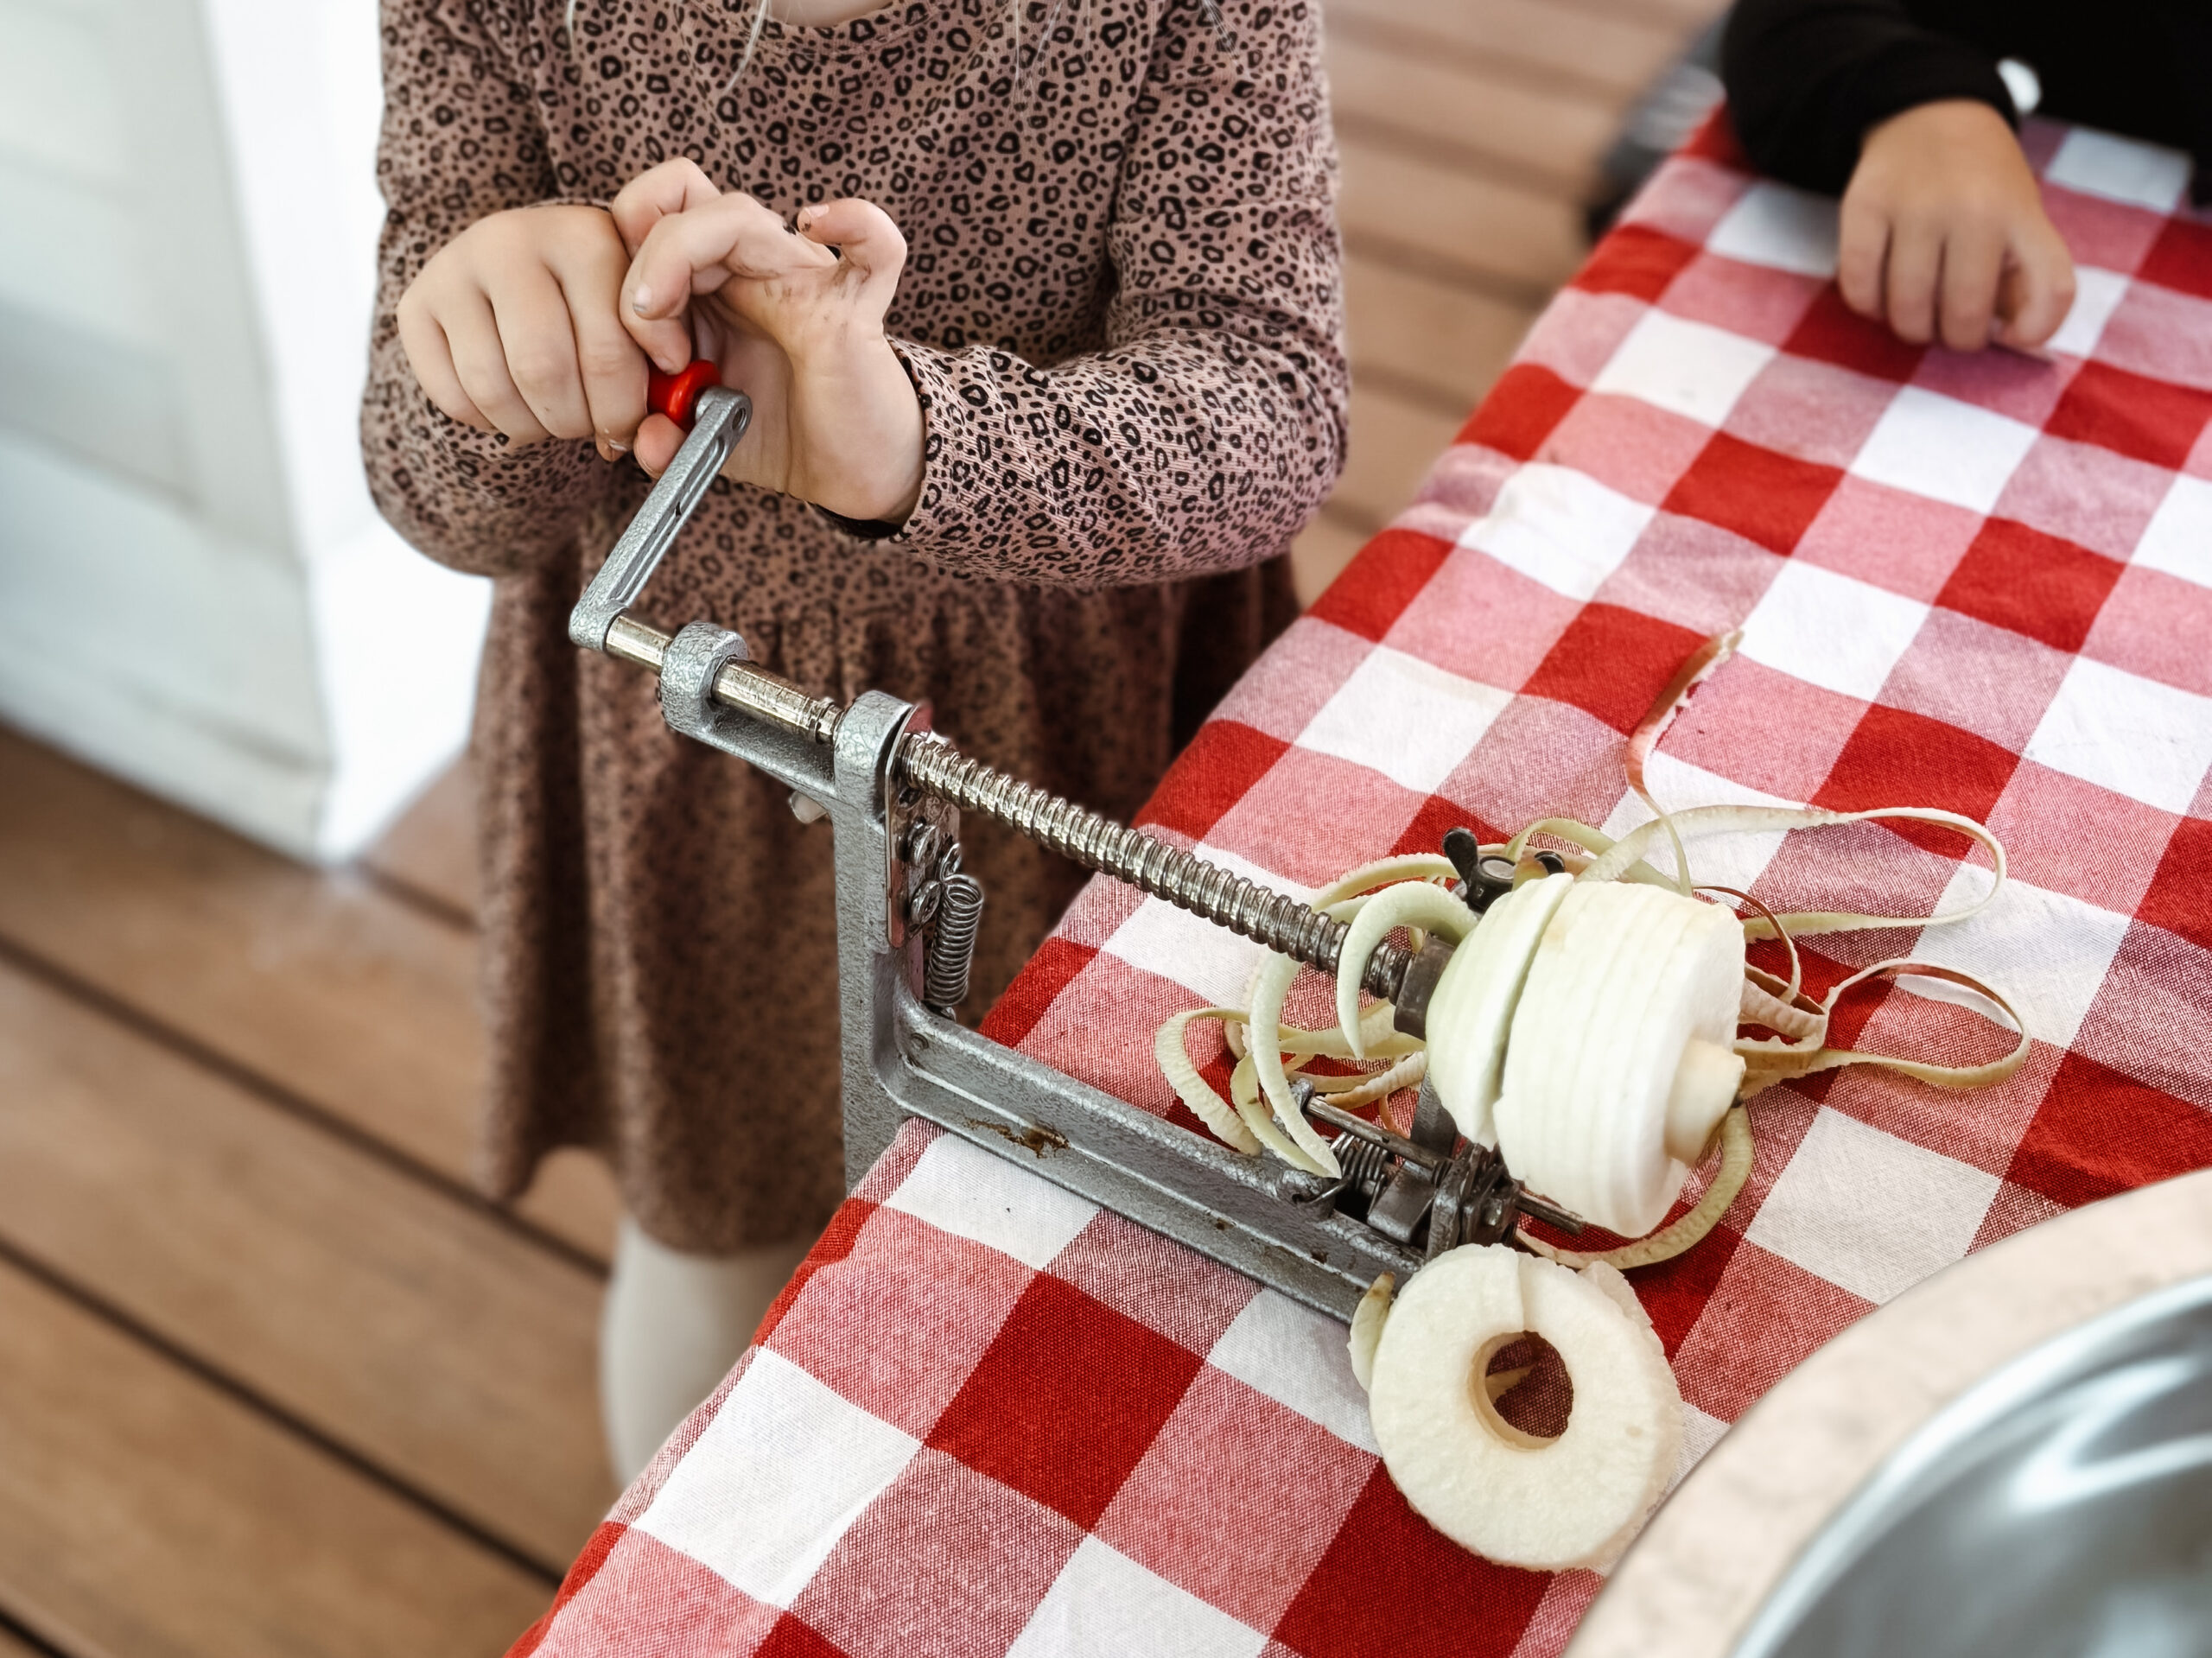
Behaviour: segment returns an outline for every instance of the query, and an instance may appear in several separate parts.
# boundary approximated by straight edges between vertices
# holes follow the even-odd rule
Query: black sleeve
[[[1733,124],[1753,162],[1764,172],[1808,188],[1839,194],[1849,181],[1866,131],[1885,118],[1922,104],[1954,98],[1981,100],[2017,124],[2017,113],[1988,49],[1916,24],[1903,0],[1740,0],[1729,20],[1723,43],[1722,72]]]

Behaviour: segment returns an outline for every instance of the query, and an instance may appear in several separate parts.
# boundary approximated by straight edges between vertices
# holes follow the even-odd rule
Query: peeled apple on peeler
[[[1387,1468],[1413,1507],[1446,1535],[1491,1560],[1535,1569],[1609,1568],[1664,1493],[1680,1452],[1681,1403],[1669,1364],[1623,1273],[1693,1248],[1719,1220],[1751,1172],[1753,1145],[1744,1100],[1785,1078],[1851,1064],[1878,1064],[1942,1087],[1980,1087],[2012,1074],[2029,1051],[2017,1014],[1993,990],[1950,969],[1898,960],[1874,963],[1816,1001],[1803,991],[1795,936],[1956,924],[1980,912],[2005,880],[2004,848],[1980,823],[1932,808],[1855,812],[1727,805],[1666,814],[1645,789],[1644,762],[1692,689],[1729,658],[1735,636],[1722,636],[1687,662],[1626,745],[1627,780],[1655,816],[1618,841],[1578,821],[1545,818],[1480,854],[1514,870],[1513,885],[1479,917],[1446,887],[1456,870],[1442,857],[1396,857],[1351,871],[1311,901],[1349,926],[1338,956],[1334,1028],[1311,1032],[1281,1022],[1299,964],[1278,955],[1260,968],[1248,1007],[1179,1013],[1160,1028],[1156,1052],[1178,1096],[1224,1140],[1249,1155],[1266,1150],[1308,1172],[1335,1172],[1337,1155],[1300,1108],[1290,1078],[1322,1056],[1383,1067],[1372,1074],[1305,1078],[1341,1102],[1430,1082],[1462,1135],[1494,1148],[1524,1186],[1630,1242],[1609,1251],[1570,1252],[1522,1229],[1508,1245],[1465,1246],[1439,1255],[1399,1290],[1387,1274],[1370,1287],[1353,1318],[1349,1345]],[[1885,818],[1939,824],[1971,838],[1988,854],[1992,880],[1976,902],[1931,918],[1774,912],[1747,895],[1692,884],[1686,843],[1713,835],[1811,829]],[[1869,979],[1941,977],[1980,994],[2019,1033],[2010,1054],[1980,1065],[1948,1065],[1827,1046],[1829,1014],[1840,997]],[[1533,1332],[1563,1358],[1574,1392],[1566,1431],[1547,1441],[1513,1428],[1494,1405],[1516,1378],[1487,1376],[1488,1360],[1503,1345]],[[1375,947],[1400,931],[1441,937],[1454,947],[1427,1004],[1425,1042],[1396,1032],[1387,1002],[1362,1006],[1363,970]],[[1206,1083],[1184,1045],[1191,1024],[1217,1020],[1238,1060],[1226,1102]],[[1769,937],[1788,949],[1787,978],[1746,964],[1746,942]],[[1686,1214],[1662,1225],[1694,1169],[1718,1156],[1706,1193]],[[1644,861],[1663,836],[1675,853],[1672,875]],[[1564,846],[1541,864],[1529,848],[1537,836]]]

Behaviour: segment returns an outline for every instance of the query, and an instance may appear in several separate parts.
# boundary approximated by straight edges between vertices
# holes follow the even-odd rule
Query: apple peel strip
[[[1707,1236],[1733,1203],[1753,1168],[1756,1149],[1745,1108],[1738,1102],[1726,1113],[1717,1135],[1720,1151],[1720,1164],[1701,1199],[1681,1217],[1643,1238],[1610,1250],[1580,1252],[1560,1248],[1529,1233],[1524,1224],[1516,1231],[1516,1241],[1534,1253],[1577,1270],[1601,1263],[1620,1271],[1656,1264],[1682,1254]]]
[[[1704,1236],[1732,1203],[1750,1168],[1752,1137],[1740,1101],[1789,1077],[1853,1064],[1876,1064],[1938,1086],[1968,1089],[2004,1080],[2024,1064],[2031,1044],[2015,1010],[1989,986],[1953,969],[1897,959],[1878,963],[1839,983],[1823,1002],[1802,994],[1795,935],[1955,924],[1980,913],[2007,877],[2003,844],[1980,823],[1938,808],[1888,808],[1847,812],[1810,808],[1717,804],[1668,814],[1653,797],[1644,777],[1649,756],[1695,688],[1730,660],[1741,633],[1711,638],[1682,665],[1627,741],[1624,764],[1630,788],[1656,816],[1620,838],[1569,817],[1544,817],[1480,854],[1514,864],[1516,886],[1548,873],[1529,853],[1535,837],[1566,843],[1560,861],[1580,882],[1628,881],[1692,893],[1688,842],[1725,834],[1789,831],[1868,822],[1917,822],[1950,829],[1981,846],[1990,860],[1993,880],[1970,904],[1932,917],[1885,916],[1835,910],[1777,913],[1738,893],[1755,912],[1740,921],[1746,941],[1779,937],[1791,953],[1787,981],[1746,964],[1740,1017],[1777,1033],[1772,1038],[1738,1038],[1734,1047],[1748,1065],[1738,1099],[1715,1131],[1722,1163],[1700,1204],[1674,1223],[1618,1250],[1564,1252],[1522,1235],[1533,1250],[1570,1265],[1643,1266],[1671,1257]],[[1343,1105],[1364,1104],[1420,1081],[1426,1071],[1425,1045],[1391,1029],[1389,1003],[1359,1007],[1365,958],[1393,928],[1406,926],[1417,944],[1431,931],[1462,942],[1477,919],[1442,887],[1456,873],[1445,858],[1418,854],[1378,860],[1353,869],[1313,896],[1313,907],[1350,924],[1336,984],[1338,1026],[1311,1032],[1281,1023],[1281,1008],[1300,966],[1287,956],[1270,956],[1256,976],[1249,1011],[1209,1007],[1175,1016],[1160,1032],[1160,1061],[1185,1105],[1240,1151],[1266,1147],[1309,1172],[1337,1172],[1336,1154],[1295,1105],[1289,1078],[1315,1058],[1389,1062],[1379,1072],[1305,1079]],[[1984,1064],[1955,1066],[1825,1045],[1830,1013],[1841,994],[1869,980],[1919,975],[1953,982],[1986,998],[2021,1034],[2011,1053]],[[1183,1048],[1183,1031],[1195,1019],[1217,1019],[1237,1059],[1227,1102],[1204,1083]],[[1674,873],[1657,869],[1646,856],[1662,835],[1676,856]],[[1249,1045],[1252,1025],[1275,1025],[1275,1045]]]

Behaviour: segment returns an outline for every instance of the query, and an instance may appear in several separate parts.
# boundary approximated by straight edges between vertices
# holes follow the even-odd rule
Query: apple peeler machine
[[[1522,1188],[1491,1148],[1462,1141],[1432,1089],[1424,1086],[1408,1137],[1335,1108],[1300,1085],[1310,1116],[1338,1130],[1341,1178],[1327,1178],[1240,1153],[988,1039],[957,1022],[985,894],[961,866],[960,813],[982,813],[1052,850],[1333,975],[1348,929],[1298,900],[966,758],[931,727],[929,708],[870,690],[847,705],[814,696],[753,664],[740,635],[706,619],[667,634],[629,613],[750,421],[751,402],[700,361],[676,377],[653,376],[651,403],[690,434],[570,613],[571,641],[653,671],[665,721],[674,730],[744,761],[785,785],[803,822],[828,817],[834,835],[844,1152],[849,1190],[883,1153],[903,1118],[918,1117],[1344,1321],[1379,1274],[1406,1277],[1446,1248],[1510,1239],[1522,1213],[1578,1232],[1580,1221]],[[1433,937],[1419,952],[1386,942],[1363,964],[1365,988],[1394,1004],[1395,1028],[1416,1037],[1451,947]],[[1454,890],[1478,912],[1510,886],[1510,873],[1484,865],[1471,832],[1452,830],[1444,848],[1464,879]]]

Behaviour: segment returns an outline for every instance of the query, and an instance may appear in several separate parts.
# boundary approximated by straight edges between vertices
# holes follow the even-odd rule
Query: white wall
[[[0,0],[0,718],[296,855],[340,859],[357,850],[462,743],[488,591],[410,552],[375,515],[361,477],[355,432],[379,215],[372,169],[378,94],[375,0]]]

